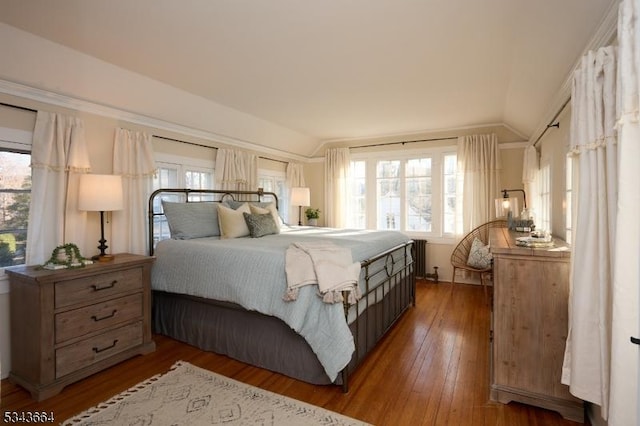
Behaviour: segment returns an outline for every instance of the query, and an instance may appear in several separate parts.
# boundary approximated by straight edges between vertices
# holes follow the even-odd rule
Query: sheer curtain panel
[[[457,210],[459,216],[457,221],[459,229],[457,233],[462,235],[466,234],[476,227],[495,218],[495,208],[494,199],[500,196],[500,184],[499,180],[501,166],[497,136],[493,134],[487,135],[472,135],[459,137],[457,150],[458,172],[458,184],[457,193],[462,194],[461,205]]]
[[[83,255],[88,256],[84,242],[86,231],[86,213],[77,209],[79,175],[90,171],[90,164],[85,139],[84,122],[78,118],[54,113],[38,111],[34,130],[31,155],[32,183],[26,253],[26,264],[42,264],[49,258],[54,248],[65,243],[73,243],[79,246]]]
[[[337,148],[333,149],[328,149],[325,155],[325,182],[326,186],[325,195],[325,199],[326,219],[328,227],[341,228],[345,226],[346,222],[346,214],[348,202],[348,185],[350,173],[350,153],[348,148]]]
[[[616,108],[616,52],[614,46],[588,52],[582,59],[579,68],[575,71],[572,90],[572,112],[570,134],[570,152],[577,175],[577,191],[574,202],[575,220],[571,272],[569,307],[569,329],[563,369],[563,383],[568,384],[573,395],[601,406],[604,419],[608,417],[611,364],[611,330],[613,269],[616,221],[617,185]]]
[[[147,206],[149,197],[153,189],[153,179],[156,169],[152,144],[152,136],[146,133],[117,128],[115,132],[113,166],[114,174],[122,175],[124,204],[123,209],[112,213],[112,224],[111,253],[118,253],[125,252],[137,254],[148,254]]]

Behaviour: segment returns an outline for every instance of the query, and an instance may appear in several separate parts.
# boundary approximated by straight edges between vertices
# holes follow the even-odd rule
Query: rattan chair
[[[485,269],[481,269],[475,268],[467,264],[470,251],[474,239],[477,238],[485,244],[488,244],[490,228],[498,228],[507,227],[507,220],[494,220],[481,225],[477,227],[464,236],[452,252],[451,258],[451,262],[453,269],[451,284],[451,292],[453,292],[456,270],[458,269],[470,271],[479,274],[485,295],[487,297],[487,284],[491,281],[492,267],[490,266]]]

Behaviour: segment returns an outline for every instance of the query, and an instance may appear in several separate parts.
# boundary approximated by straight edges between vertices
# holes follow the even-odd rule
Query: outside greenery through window
[[[1,211],[0,222],[0,268],[25,263],[26,243],[31,187],[30,154],[4,151],[0,151],[0,207]]]

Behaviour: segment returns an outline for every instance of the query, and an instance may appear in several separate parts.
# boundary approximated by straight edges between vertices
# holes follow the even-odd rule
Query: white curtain
[[[614,47],[605,47],[584,56],[574,75],[572,91],[572,112],[570,134],[570,149],[577,178],[577,190],[574,199],[575,222],[571,270],[571,283],[569,307],[569,331],[564,361],[562,382],[570,386],[570,390],[573,395],[601,406],[604,419],[608,417],[611,361],[611,329],[614,246],[616,227],[617,180],[616,113],[616,53]]]
[[[640,73],[640,27],[637,22],[640,17],[640,0],[626,0],[621,3],[618,25],[618,40],[619,46],[617,100],[618,158],[618,191],[615,245],[612,318],[611,389],[609,400],[609,426],[638,425],[640,421],[640,405],[638,388],[640,384],[640,347],[630,342],[630,336],[640,337],[640,319],[638,314],[640,306],[640,224],[638,214],[640,210],[640,168],[638,162],[640,158],[640,127],[639,123],[640,95],[639,85]]]
[[[487,135],[478,135],[462,136],[458,138],[457,156],[458,168],[457,166],[458,182],[457,193],[461,195],[461,204],[458,209],[457,234],[466,234],[474,228],[495,218],[495,198],[500,197],[500,181],[499,181],[501,165],[497,136],[493,134]]]
[[[286,189],[290,195],[291,188],[298,187],[306,187],[303,164],[297,163],[288,163],[286,169],[286,183],[287,187]],[[288,215],[286,220],[290,223],[293,223],[293,220],[289,220],[289,218],[295,218],[298,213],[295,206],[282,206],[282,208],[287,208]]]
[[[148,254],[148,232],[147,217],[148,199],[153,189],[153,179],[156,169],[152,144],[152,135],[146,133],[117,128],[115,133],[113,165],[114,174],[122,176],[123,185],[124,209],[112,212],[112,235],[110,243],[112,253],[120,253],[125,252],[137,254]]]
[[[231,190],[240,190],[253,191],[257,189],[258,182],[257,171],[257,155],[247,152],[238,150],[219,148],[216,154],[215,180],[218,184],[220,189]]]
[[[26,257],[26,264],[42,264],[49,258],[54,248],[65,243],[73,243],[79,246],[83,255],[87,256],[84,244],[86,225],[86,213],[78,210],[77,205],[79,174],[89,172],[90,164],[86,145],[83,121],[77,118],[54,113],[38,111],[34,130],[31,155],[32,181],[31,199],[29,212]]]
[[[327,227],[342,228],[345,226],[346,222],[347,207],[349,202],[348,197],[348,186],[350,175],[350,153],[348,148],[335,148],[326,150],[325,159],[325,180],[326,184],[325,197],[325,215]]]
[[[522,179],[524,190],[527,195],[528,207],[531,213],[535,215],[538,206],[536,206],[536,200],[538,200],[538,181],[537,181],[539,169],[539,156],[537,150],[533,145],[529,145],[524,151],[523,160],[523,172]]]

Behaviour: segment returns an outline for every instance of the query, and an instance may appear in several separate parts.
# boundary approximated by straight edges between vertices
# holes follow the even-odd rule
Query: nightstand
[[[19,266],[5,269],[10,281],[11,350],[12,366],[9,379],[29,391],[34,399],[39,401],[58,394],[65,386],[138,354],[146,354],[156,349],[151,337],[150,313],[151,309],[150,276],[153,257],[129,254],[117,254],[113,261],[88,265],[77,269],[48,270],[38,266]]]

